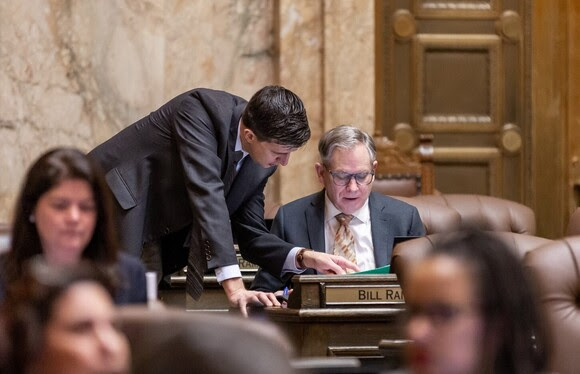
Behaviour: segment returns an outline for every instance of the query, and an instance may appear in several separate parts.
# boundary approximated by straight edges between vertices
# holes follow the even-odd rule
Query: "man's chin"
[[[346,214],[351,214],[355,212],[361,208],[362,204],[360,203],[360,199],[355,199],[357,200],[343,200],[342,205],[341,203],[342,207],[341,211]]]

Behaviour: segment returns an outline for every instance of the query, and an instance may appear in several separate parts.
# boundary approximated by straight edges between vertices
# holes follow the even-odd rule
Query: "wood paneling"
[[[376,1],[377,16],[376,21],[377,127],[383,134],[394,140],[405,151],[411,152],[418,144],[417,140],[421,134],[434,134],[435,188],[444,193],[476,193],[501,197],[526,203],[525,186],[527,179],[525,161],[529,152],[530,105],[524,83],[530,69],[526,59],[529,35],[526,31],[531,20],[524,0],[454,1],[412,0]],[[414,136],[416,141],[408,140]]]
[[[580,206],[580,102],[580,48],[578,42],[580,35],[580,2],[576,1],[570,1],[568,12],[568,48],[569,52],[568,67],[569,97],[568,113],[569,153],[569,164],[570,168],[569,187],[569,192],[572,196],[569,200],[569,213],[573,212],[576,207]]]
[[[531,78],[533,130],[531,134],[532,146],[531,169],[533,179],[529,186],[532,199],[532,205],[537,217],[539,235],[554,238],[563,236],[568,214],[568,203],[569,194],[567,186],[568,160],[566,156],[567,150],[568,104],[568,21],[573,15],[569,14],[569,1],[559,1],[541,0],[533,2],[532,14],[532,73]]]

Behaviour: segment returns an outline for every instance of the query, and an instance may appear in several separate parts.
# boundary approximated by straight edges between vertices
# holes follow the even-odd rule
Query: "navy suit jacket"
[[[114,295],[114,300],[117,305],[130,304],[143,304],[147,303],[145,268],[139,259],[125,253],[120,253],[118,259],[115,270],[119,278],[119,284]],[[6,280],[0,275],[0,302],[4,300],[6,287]],[[5,266],[5,254],[0,257],[0,272]]]
[[[163,238],[185,232],[177,246],[173,240],[173,247],[185,245],[194,256],[200,256],[208,269],[238,264],[233,246],[235,235],[244,258],[279,274],[283,265],[283,255],[288,253],[293,246],[268,233],[264,220],[264,186],[276,168],[263,168],[247,156],[232,183],[231,175],[236,172],[233,159],[239,121],[246,104],[245,100],[225,92],[206,89],[194,89],[178,96],[144,118],[129,126],[89,153],[105,169],[107,182],[118,204],[123,244],[128,251],[139,257],[145,242],[160,240],[163,244]],[[164,273],[169,273],[185,266],[188,251],[180,248],[168,248],[168,253],[162,253]],[[169,269],[166,262],[173,262]]]
[[[404,202],[378,193],[372,192],[369,197],[369,206],[371,226],[371,232],[376,266],[381,267],[390,264],[395,236],[425,236],[425,229],[416,208]],[[278,211],[272,225],[271,232],[284,240],[293,244],[297,247],[309,248],[321,252],[325,252],[324,214],[325,210],[325,190],[302,198],[282,206]],[[284,282],[261,268],[253,281],[251,288],[256,290],[275,291],[284,287]],[[308,269],[304,274],[314,273],[313,269]]]

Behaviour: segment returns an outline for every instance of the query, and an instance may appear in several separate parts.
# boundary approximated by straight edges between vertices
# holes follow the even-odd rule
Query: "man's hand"
[[[335,274],[339,275],[344,274],[350,270],[350,272],[356,272],[360,271],[359,267],[341,256],[332,255],[312,250],[307,250],[303,252],[303,263],[305,267],[314,269],[321,274]]]
[[[227,279],[222,282],[222,285],[229,301],[230,305],[239,308],[244,317],[248,317],[246,306],[253,304],[259,304],[270,307],[273,306],[281,306],[280,302],[278,301],[273,293],[268,293],[257,291],[246,290],[242,278],[239,277],[235,278]]]

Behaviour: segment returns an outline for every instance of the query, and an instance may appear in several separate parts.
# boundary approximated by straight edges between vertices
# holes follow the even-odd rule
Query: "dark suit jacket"
[[[145,268],[139,259],[125,253],[120,253],[118,259],[115,269],[118,273],[120,283],[118,288],[115,293],[114,298],[115,304],[119,305],[128,304],[144,304],[147,302],[146,289]],[[0,276],[0,302],[4,300],[7,280]],[[5,254],[0,256],[0,273],[5,266]]]
[[[147,116],[126,128],[90,152],[90,156],[99,161],[106,173],[106,179],[119,205],[123,244],[132,254],[140,255],[144,243],[157,240],[167,235],[185,231],[189,233],[189,240],[184,243],[194,255],[204,258],[209,269],[237,264],[233,243],[232,227],[237,237],[242,255],[249,260],[265,267],[274,273],[280,273],[284,260],[283,256],[292,246],[269,234],[264,222],[263,213],[264,198],[263,190],[269,176],[275,171],[275,167],[264,169],[247,156],[233,183],[227,182],[235,171],[233,156],[239,120],[246,103],[243,99],[225,92],[206,89],[194,89],[178,96]],[[187,257],[180,248],[172,248],[170,258],[179,258],[170,271],[183,267]],[[273,247],[279,250],[275,256],[266,249]]]
[[[372,192],[369,197],[369,204],[372,239],[376,266],[381,267],[390,264],[395,236],[425,236],[425,229],[416,208],[399,200],[378,193]],[[294,201],[283,206],[279,209],[272,224],[271,232],[298,247],[310,248],[320,252],[325,252],[324,212],[325,208],[325,190]],[[260,268],[252,284],[251,289],[270,291],[275,291],[284,287],[284,282]],[[313,274],[314,270],[310,269],[303,274]]]
[[[119,305],[126,304],[143,304],[147,303],[145,268],[139,259],[125,253],[119,253],[118,268],[120,275],[120,284],[115,296],[115,303]]]

